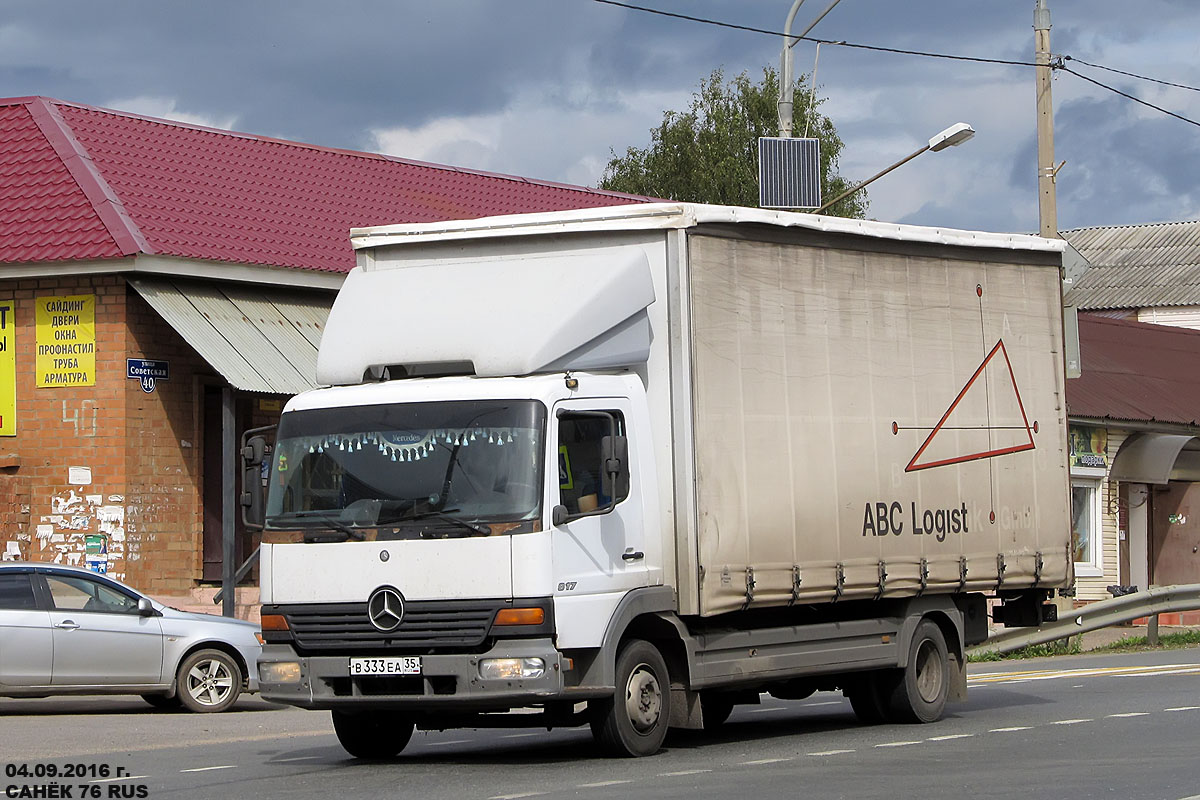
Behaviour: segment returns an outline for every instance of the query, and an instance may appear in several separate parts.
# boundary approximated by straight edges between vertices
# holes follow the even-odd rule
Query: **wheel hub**
[[[647,665],[641,663],[631,674],[627,685],[626,700],[627,715],[634,727],[640,734],[653,728],[657,723],[661,714],[662,704],[661,688],[656,677]]]

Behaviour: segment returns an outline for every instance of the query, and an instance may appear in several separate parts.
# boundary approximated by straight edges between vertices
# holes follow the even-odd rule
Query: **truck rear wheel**
[[[947,645],[941,629],[931,620],[926,619],[919,623],[909,649],[908,661],[901,678],[891,692],[889,718],[900,722],[923,723],[934,722],[942,716],[949,692],[950,676]]]
[[[333,727],[340,743],[349,754],[357,758],[375,760],[390,759],[402,751],[412,737],[415,727],[411,718],[398,712],[374,711],[354,713],[334,710],[332,714]]]
[[[888,704],[895,680],[889,672],[873,672],[862,674],[844,689],[844,694],[849,700],[858,720],[865,725],[876,725],[885,722],[888,717]]]
[[[704,691],[700,696],[704,731],[712,732],[720,728],[728,719],[734,707],[734,697],[730,692]]]
[[[600,701],[591,725],[593,735],[607,754],[622,757],[638,757],[651,755],[659,750],[667,732],[670,715],[670,677],[664,660],[655,646],[643,640],[630,640],[622,649],[616,660],[616,690],[613,699]]]

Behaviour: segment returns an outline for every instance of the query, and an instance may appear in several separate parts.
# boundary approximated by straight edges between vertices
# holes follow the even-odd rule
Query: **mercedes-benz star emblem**
[[[404,616],[404,601],[400,593],[394,588],[385,586],[375,590],[369,598],[367,612],[369,620],[374,627],[382,632],[391,632],[399,626]]]

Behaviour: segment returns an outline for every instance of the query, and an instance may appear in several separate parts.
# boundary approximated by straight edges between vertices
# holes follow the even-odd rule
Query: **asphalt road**
[[[393,763],[364,763],[348,758],[337,743],[326,714],[274,707],[254,698],[243,698],[234,713],[207,715],[155,711],[136,698],[0,699],[0,763],[6,764],[2,786],[7,796],[33,796],[37,786],[70,785],[72,797],[223,798],[418,798],[422,800],[515,800],[526,797],[633,798],[736,798],[777,797],[846,798],[1147,798],[1200,800],[1200,648],[1129,655],[1082,656],[971,665],[970,701],[951,707],[939,724],[861,727],[841,695],[818,694],[803,702],[783,703],[764,696],[762,706],[739,707],[719,735],[673,734],[661,754],[646,759],[616,760],[597,757],[587,730],[472,730],[419,734]],[[50,770],[75,773],[69,778],[46,776]]]

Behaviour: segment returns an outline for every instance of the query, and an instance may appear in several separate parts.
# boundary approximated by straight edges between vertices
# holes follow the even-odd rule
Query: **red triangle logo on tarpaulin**
[[[911,472],[995,457],[1035,449],[1033,435],[1037,429],[1037,422],[1030,426],[1012,368],[1002,338],[992,349],[952,402],[905,468],[905,472]],[[955,446],[936,455],[926,455],[941,432],[964,431],[975,433],[987,433],[988,445],[982,449],[967,447],[964,452],[954,452]],[[987,409],[989,424],[957,427],[948,424],[967,396],[976,397],[980,391],[984,392],[983,404]],[[997,390],[1000,398],[1008,404],[1010,415],[1015,425],[991,425],[990,420],[994,409],[991,396],[985,384],[979,379],[989,372],[989,364],[993,373],[999,372]],[[997,444],[994,440],[998,434],[1008,440]],[[1004,392],[1005,387],[1011,387],[1011,397]]]

